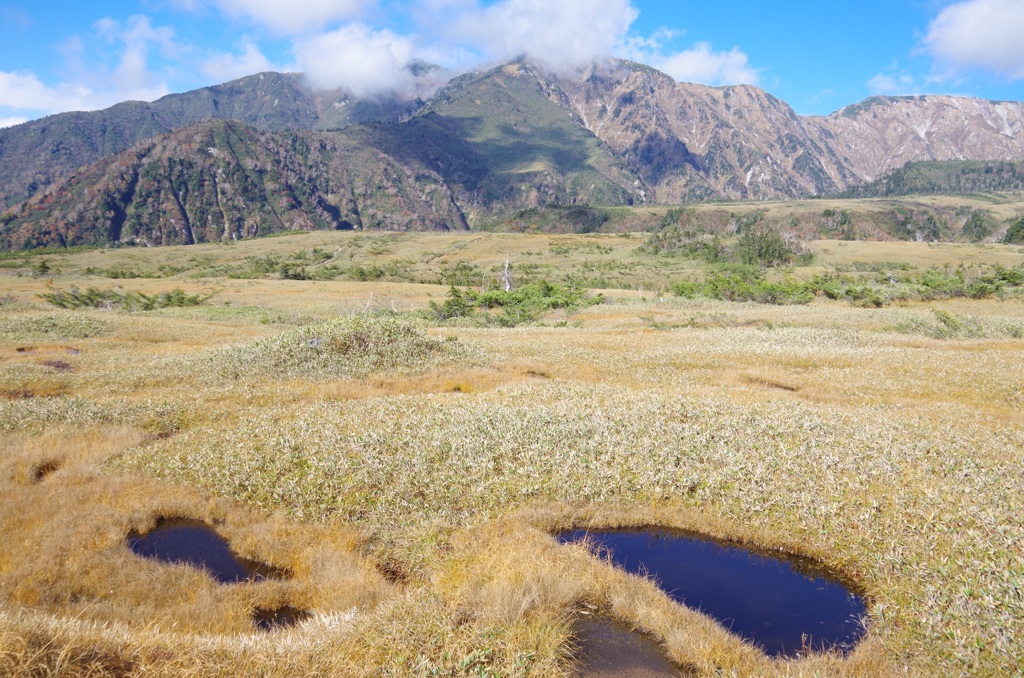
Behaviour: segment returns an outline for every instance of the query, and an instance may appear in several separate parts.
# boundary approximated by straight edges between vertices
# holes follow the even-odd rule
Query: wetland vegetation
[[[649,638],[675,667],[692,675],[1012,675],[1024,666],[1024,420],[1024,301],[1019,294],[1024,248],[1013,244],[807,240],[790,260],[743,262],[740,235],[720,234],[722,261],[651,245],[651,234],[382,234],[320,232],[218,245],[6,254],[0,265],[0,669],[4,675],[259,675],[573,676],[586,664],[586,618],[610,619]],[[708,616],[675,601],[648,578],[623,571],[582,544],[561,545],[555,535],[571,529],[619,530],[654,525],[821,564],[865,595],[865,634],[849,649],[773,657]],[[177,515],[212,525],[236,557],[276,567],[290,576],[221,584],[202,570],[136,556],[128,543]],[[811,297],[789,304],[739,300],[678,286],[711,284],[717,274],[803,288]],[[100,299],[191,299],[196,303],[53,304],[50,296],[75,289]],[[513,289],[503,292],[506,260]]]

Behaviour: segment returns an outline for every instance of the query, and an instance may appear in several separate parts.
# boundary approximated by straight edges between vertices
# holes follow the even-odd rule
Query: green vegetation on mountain
[[[950,97],[889,97],[872,99],[824,118],[802,118],[778,98],[750,85],[718,88],[680,83],[647,66],[608,58],[575,72],[556,74],[522,60],[453,79],[426,102],[407,98],[356,100],[342,91],[311,92],[298,74],[266,73],[148,103],[130,102],[95,113],[64,114],[0,131],[0,210],[0,247],[9,249],[87,245],[154,245],[236,240],[295,230],[336,229],[395,230],[494,230],[572,232],[658,229],[666,206],[746,198],[760,205],[711,206],[685,216],[683,249],[703,245],[684,233],[734,235],[772,199],[806,198],[849,188],[900,163],[923,158],[1011,158],[1021,154],[1016,136],[1024,119],[1021,105]],[[785,238],[895,239],[1017,242],[1024,238],[1014,224],[1021,214],[994,208],[1018,200],[995,192],[1024,190],[1024,160],[984,161],[910,163],[889,175],[844,195],[885,198],[916,194],[985,194],[984,201],[935,204],[904,200],[773,208],[760,226]],[[678,236],[663,232],[669,250]]]
[[[344,229],[391,230],[463,230],[514,210],[574,204],[629,204],[634,178],[594,136],[578,126],[537,89],[537,81],[526,66],[512,65],[492,74],[457,81],[432,109],[401,124],[367,123],[335,132],[267,131],[232,122],[213,120],[149,140],[77,173],[4,215],[0,236],[0,246],[7,249],[113,243],[159,245],[235,240],[290,230]]]
[[[957,160],[953,161],[933,161],[911,162],[875,181],[849,188],[839,195],[849,198],[896,197],[911,195],[946,194],[968,195],[982,193],[1024,190],[1024,160],[980,161]]]
[[[396,120],[411,103],[403,98],[385,98],[378,101],[360,101],[347,96],[342,92],[314,92],[304,85],[300,73],[261,73],[223,84],[179,94],[172,94],[150,103],[132,101],[119,104],[103,111],[63,113],[0,131],[0,208],[14,206],[77,169],[131,148],[142,141],[210,119],[233,120],[268,131],[338,129],[368,121]]]
[[[423,114],[443,128],[449,137],[464,139],[486,170],[481,181],[471,181],[465,186],[473,192],[473,202],[515,208],[573,204],[604,205],[632,204],[632,187],[637,178],[604,145],[596,136],[579,125],[552,101],[544,80],[528,63],[514,62],[503,67],[481,74],[466,75],[456,79],[438,93]]]
[[[354,229],[428,230],[466,227],[441,177],[411,157],[397,159],[367,143],[362,129],[353,136],[342,133],[292,132],[270,133],[232,122],[210,121],[147,142],[90,167],[5,215],[0,237],[0,247],[8,249],[85,244],[115,244],[166,245],[241,239],[291,230]]]

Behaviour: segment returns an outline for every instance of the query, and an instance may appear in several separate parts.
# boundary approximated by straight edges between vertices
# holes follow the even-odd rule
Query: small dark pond
[[[259,630],[271,631],[292,626],[309,618],[310,613],[290,606],[285,606],[273,609],[261,608],[255,609],[251,615],[254,623]]]
[[[861,621],[867,612],[864,601],[826,572],[808,561],[784,560],[682,533],[663,530],[592,532],[579,530],[557,536],[562,543],[574,542],[588,537],[609,550],[616,565],[632,573],[650,576],[674,599],[713,617],[734,633],[760,646],[771,656],[792,656],[804,650],[851,650],[865,631]]]
[[[577,623],[576,634],[580,647],[579,651],[581,662],[579,674],[587,678],[678,678],[686,674],[674,666],[666,659],[657,643],[651,638],[643,634],[632,632],[621,624],[605,619],[583,618]]]
[[[144,534],[131,533],[128,538],[128,546],[137,555],[170,563],[189,564],[205,570],[219,582],[228,583],[266,579],[283,579],[289,577],[289,571],[236,556],[230,549],[228,542],[206,523],[194,519],[174,518],[161,520],[153,530]]]

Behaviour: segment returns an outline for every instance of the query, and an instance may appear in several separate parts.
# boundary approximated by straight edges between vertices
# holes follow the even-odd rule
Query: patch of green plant
[[[713,263],[724,259],[727,254],[725,246],[716,235],[705,233],[695,229],[684,228],[673,224],[649,235],[644,244],[639,249],[642,253],[678,255],[685,258],[701,260]]]
[[[684,298],[702,297],[730,301],[750,301],[773,304],[809,304],[817,295],[836,300],[845,300],[857,306],[880,307],[896,301],[930,301],[957,298],[979,299],[998,295],[1024,287],[1024,270],[995,267],[991,272],[971,279],[962,268],[952,272],[929,268],[919,273],[898,278],[890,273],[868,280],[839,275],[816,276],[805,282],[798,282],[788,279],[773,281],[766,279],[758,267],[725,264],[718,266],[703,281],[681,281],[672,286],[673,293]]]
[[[184,267],[174,266],[165,264],[158,266],[157,271],[144,271],[117,265],[105,269],[101,269],[94,267],[88,267],[82,272],[88,275],[97,275],[112,279],[136,279],[159,278],[168,277],[186,270]]]
[[[110,289],[104,290],[90,287],[83,291],[73,286],[69,291],[57,290],[37,295],[41,298],[58,307],[66,309],[95,308],[131,311],[147,311],[165,308],[177,308],[201,305],[217,293],[190,295],[179,288],[167,292],[151,295],[140,292],[122,292]]]
[[[797,254],[796,250],[790,244],[778,231],[770,228],[747,228],[742,231],[737,246],[737,257],[744,265],[774,268],[792,263]]]
[[[272,255],[268,255],[263,257],[250,256],[245,258],[247,267],[230,272],[227,277],[235,279],[246,279],[261,278],[280,271],[283,262],[276,256]]]
[[[705,229],[680,223],[682,211],[669,210],[661,229],[649,235],[644,244],[637,250],[642,254],[668,254],[715,263],[730,262],[765,268],[774,268],[791,264],[798,259],[803,263],[809,263],[813,257],[798,241],[785,237],[775,229],[760,223],[764,216],[761,210],[744,215],[737,224],[740,234],[734,247],[727,247],[717,235]]]
[[[439,279],[439,284],[443,284],[455,287],[469,287],[477,285],[485,279],[485,273],[478,265],[465,262],[458,262],[454,267],[443,267],[440,272]]]
[[[1011,244],[1024,245],[1024,218],[1020,218],[1010,225],[1003,240],[1004,243]]]
[[[806,304],[814,300],[815,296],[814,290],[805,284],[786,279],[782,281],[769,281],[756,269],[741,270],[734,267],[733,271],[713,271],[704,281],[681,281],[671,287],[672,292],[677,296],[686,298],[703,297],[711,299],[740,302],[749,301],[760,303],[781,305]]]
[[[321,264],[333,258],[334,254],[317,246],[308,251],[302,249],[292,253],[290,258],[298,262],[315,265]]]
[[[42,277],[60,272],[59,270],[54,268],[47,259],[41,258],[33,264],[31,268],[31,272],[34,277]]]
[[[833,267],[837,272],[861,272],[888,273],[894,271],[910,271],[912,267],[908,264],[904,262],[895,262],[891,261],[873,262],[856,261],[846,264],[834,264]]]
[[[430,315],[434,320],[447,321],[458,319],[468,319],[481,324],[494,324],[505,328],[534,322],[545,312],[556,308],[572,312],[604,302],[604,295],[591,295],[586,288],[576,286],[555,284],[543,280],[528,284],[511,291],[492,289],[482,293],[469,289],[462,289],[452,286],[445,301],[441,303],[430,302]]]

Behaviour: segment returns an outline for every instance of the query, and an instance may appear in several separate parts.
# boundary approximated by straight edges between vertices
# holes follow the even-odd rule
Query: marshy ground
[[[229,245],[18,256],[0,264],[0,674],[297,675],[575,675],[581,617],[609,617],[649,634],[678,666],[697,675],[1006,675],[1024,671],[1024,302],[1017,296],[892,303],[876,309],[820,298],[806,305],[784,306],[677,298],[666,289],[695,263],[636,252],[642,236],[446,235],[373,236],[319,233]],[[649,581],[619,571],[580,546],[560,546],[553,535],[565,529],[649,526],[682,529],[778,552],[811,557],[843,575],[867,596],[867,634],[851,653],[774,659],[672,600]],[[604,304],[547,312],[531,323],[507,328],[468,319],[442,322],[420,312],[444,300],[453,276],[497,277],[509,257],[518,276],[605,276]],[[169,518],[193,518],[215,527],[238,556],[289,572],[290,577],[222,584],[195,568],[164,564],[132,554],[127,539]],[[1022,266],[1024,249],[1015,246],[815,242],[816,258],[797,277],[829,269],[874,271],[884,261],[914,268]],[[180,288],[188,295],[217,294],[201,305],[146,310],[57,308],[37,295],[76,286],[152,295]],[[257,627],[258,610],[295,610],[309,616],[268,632]],[[348,279],[314,279],[328,257],[344,257]],[[281,262],[302,262],[308,262],[306,280],[282,279]]]

